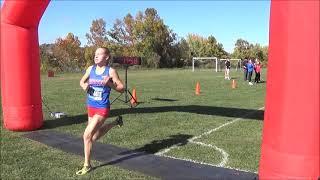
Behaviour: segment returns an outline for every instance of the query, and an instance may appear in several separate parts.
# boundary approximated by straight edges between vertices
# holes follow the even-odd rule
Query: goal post
[[[199,60],[198,61],[208,60],[212,60],[213,67],[215,67],[215,71],[218,72],[218,61],[219,61],[217,57],[193,57],[192,60],[192,71],[194,72],[195,61]]]

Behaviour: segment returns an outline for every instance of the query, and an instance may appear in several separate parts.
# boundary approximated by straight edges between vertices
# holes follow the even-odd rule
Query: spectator
[[[247,71],[247,66],[248,60],[246,59],[245,58],[242,64],[243,65],[244,77],[244,81],[247,81],[248,72]]]
[[[251,58],[248,63],[246,65],[247,73],[247,77],[248,75],[247,80],[249,81],[249,85],[253,85],[253,83],[251,81],[252,75],[254,68]]]
[[[260,75],[262,66],[260,62],[261,61],[257,61],[255,64],[254,68],[255,70],[255,81],[253,82],[258,83],[260,82]]]
[[[229,59],[227,59],[225,63],[225,79],[226,79],[230,80],[230,70],[231,64]]]

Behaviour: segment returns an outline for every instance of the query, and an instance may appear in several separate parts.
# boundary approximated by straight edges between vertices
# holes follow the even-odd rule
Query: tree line
[[[190,66],[192,62],[192,57],[196,56],[201,57],[236,58],[258,58],[263,62],[267,62],[267,51],[268,47],[264,47],[257,44],[251,44],[247,41],[242,39],[238,39],[235,44],[234,52],[230,54],[224,50],[222,43],[219,43],[213,35],[206,37],[199,35],[189,33],[186,38],[180,37],[169,28],[160,17],[155,8],[148,8],[143,12],[139,11],[134,18],[130,13],[121,19],[116,19],[111,29],[106,29],[106,22],[102,18],[93,20],[89,32],[86,34],[87,44],[82,47],[79,38],[70,32],[64,38],[60,37],[56,39],[55,43],[51,44],[40,44],[41,70],[45,71],[50,69],[57,71],[80,71],[92,64],[96,47],[105,46],[111,50],[113,56],[137,56],[142,57],[142,67],[151,68],[178,68]]]

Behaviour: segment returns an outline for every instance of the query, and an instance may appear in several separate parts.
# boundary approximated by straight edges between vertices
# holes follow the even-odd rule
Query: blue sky
[[[108,30],[112,26],[116,18],[123,18],[128,12],[135,16],[138,11],[143,11],[147,8],[155,8],[158,12],[159,16],[163,19],[165,24],[171,29],[180,37],[185,37],[189,33],[194,33],[205,37],[212,35],[220,42],[222,43],[226,51],[232,52],[234,47],[235,42],[238,38],[242,38],[252,43],[258,43],[262,45],[268,45],[269,33],[269,23],[270,1],[192,1],[188,0],[168,1],[101,1],[74,1],[52,0],[46,10],[40,23],[39,30],[39,38],[40,44],[45,43],[53,43],[59,37],[65,37],[68,32],[74,33],[81,41],[82,45],[86,44],[85,34],[88,32],[93,19],[102,18],[106,21]]]

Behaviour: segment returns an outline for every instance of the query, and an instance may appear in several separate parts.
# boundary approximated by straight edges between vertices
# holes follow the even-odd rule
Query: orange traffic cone
[[[195,92],[196,95],[200,95],[200,84],[201,83],[197,82]]]
[[[232,89],[235,89],[236,87],[236,81],[234,80],[232,80]]]
[[[137,89],[133,88],[132,93],[132,97],[130,101],[131,105],[136,105],[138,103],[136,94],[136,90]]]

